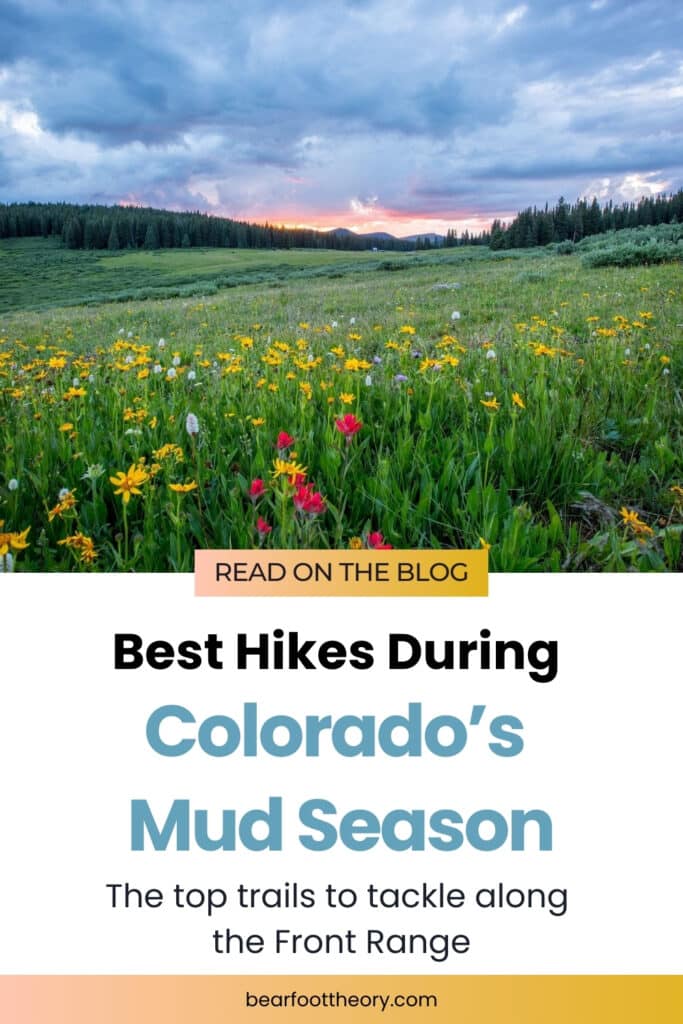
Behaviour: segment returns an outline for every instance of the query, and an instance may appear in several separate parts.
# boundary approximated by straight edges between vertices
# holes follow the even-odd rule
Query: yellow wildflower
[[[652,535],[654,531],[646,523],[642,521],[639,515],[636,511],[622,507],[620,510],[620,515],[625,526],[630,526],[634,533],[639,534]]]
[[[307,471],[305,467],[293,460],[286,460],[275,458],[273,462],[273,468],[270,476],[274,479],[283,476],[289,477],[290,481],[298,476],[305,476]]]
[[[534,344],[534,356],[547,356],[553,358],[556,354],[556,350],[545,345],[541,343]]]
[[[175,493],[184,494],[194,490],[198,488],[198,483],[194,479],[186,483],[173,483],[169,484],[169,489]]]
[[[127,472],[120,471],[114,476],[110,476],[110,482],[116,489],[114,493],[122,496],[123,504],[127,505],[132,494],[138,495],[142,493],[140,488],[149,478],[148,472],[139,464],[132,463]]]
[[[58,545],[63,545],[78,552],[80,556],[80,560],[85,563],[92,563],[97,559],[98,554],[94,547],[92,539],[79,532],[74,535],[58,541]]]
[[[156,460],[160,462],[171,457],[177,461],[183,461],[184,455],[182,448],[179,445],[171,443],[167,443],[152,452]]]
[[[30,530],[28,526],[25,530],[19,533],[15,532],[0,532],[0,557],[4,557],[9,552],[10,548],[16,551],[26,549],[29,545],[27,541],[27,536]],[[0,521],[0,527],[4,526],[4,521]]]
[[[74,508],[77,502],[75,495],[75,491],[67,490],[61,493],[60,498],[56,506],[48,511],[48,521],[52,522],[57,516],[61,517],[66,512]]]

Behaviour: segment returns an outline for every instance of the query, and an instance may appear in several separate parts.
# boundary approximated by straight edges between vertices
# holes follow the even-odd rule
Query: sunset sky
[[[558,2],[482,0],[476,5],[437,0],[248,0],[206,0],[196,7],[185,1],[98,0],[88,3],[35,0],[0,0],[0,201],[126,202],[175,209],[191,209],[258,221],[406,234],[455,228],[477,230],[528,205],[595,195],[620,201],[683,186],[683,4],[676,0]]]

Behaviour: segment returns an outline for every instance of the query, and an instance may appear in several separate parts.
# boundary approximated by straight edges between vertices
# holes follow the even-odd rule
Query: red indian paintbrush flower
[[[314,491],[312,484],[305,484],[301,483],[298,487],[296,492],[293,496],[293,503],[298,510],[312,516],[323,514],[326,510],[326,504],[320,492]]]
[[[272,527],[263,518],[259,516],[257,520],[256,527],[258,532],[261,537],[263,537],[272,531]]]
[[[281,431],[278,435],[276,444],[278,451],[283,451],[295,444],[295,439],[285,431]]]
[[[380,550],[385,550],[392,549],[392,545],[385,542],[383,535],[380,531],[368,533],[366,540],[367,546],[369,549]]]
[[[259,478],[255,478],[251,483],[247,493],[249,497],[254,504],[265,494],[265,485],[263,480]]]
[[[335,421],[336,428],[345,436],[348,442],[360,430],[363,424],[352,413],[348,413]]]

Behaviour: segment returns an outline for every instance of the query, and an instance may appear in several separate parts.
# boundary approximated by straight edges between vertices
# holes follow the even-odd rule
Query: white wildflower
[[[191,412],[187,414],[186,421],[186,431],[190,437],[198,435],[199,431],[199,424],[197,416]]]
[[[16,491],[19,486],[18,480],[15,478],[13,478],[8,481],[8,487],[9,491]]]

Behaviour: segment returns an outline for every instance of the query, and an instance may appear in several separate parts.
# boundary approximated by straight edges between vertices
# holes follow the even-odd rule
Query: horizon
[[[505,230],[523,210],[519,210],[507,217],[498,217],[488,221],[470,219],[465,221],[461,228],[451,222],[444,222],[441,230],[434,226],[434,221],[425,222],[430,226],[423,230],[403,230],[400,235],[391,221],[387,224],[395,229],[389,232],[385,227],[373,227],[372,223],[358,226],[341,223],[330,214],[330,226],[310,223],[296,223],[265,217],[248,222],[256,227],[268,226],[280,230],[306,230],[323,234],[338,231],[348,231],[360,236],[389,235],[396,240],[410,240],[432,235],[445,238],[448,231],[455,228],[458,239],[466,230],[474,238],[490,231],[493,221],[498,220]],[[0,204],[33,205],[37,206],[63,203],[77,207],[100,206],[104,209],[148,209],[180,216],[197,214],[240,222],[246,222],[245,218],[236,217],[213,210],[199,210],[195,208],[154,207],[144,203],[125,200],[106,204],[73,200],[4,200],[0,200]],[[525,208],[540,211],[544,208],[552,211],[561,198],[570,208],[582,200],[589,204],[597,200],[602,210],[606,208],[612,199],[600,201],[597,195],[577,197],[573,200],[561,195],[553,202],[536,202]],[[631,204],[637,207],[639,200],[671,197],[673,192],[662,191],[640,194],[613,204],[616,208]]]
[[[0,10],[0,201],[25,201],[39,193],[48,201],[140,205],[173,210],[193,210],[250,222],[407,235],[485,230],[495,218],[509,222],[521,209],[584,197],[619,203],[683,187],[683,45],[683,9],[666,0],[570,0],[550,8],[539,0],[484,0],[475,13],[447,0],[337,0],[323,8],[312,0],[254,0],[247,10],[233,0],[208,2],[197,11],[185,0],[170,0],[159,14],[130,0],[64,7],[58,0],[8,0]]]

